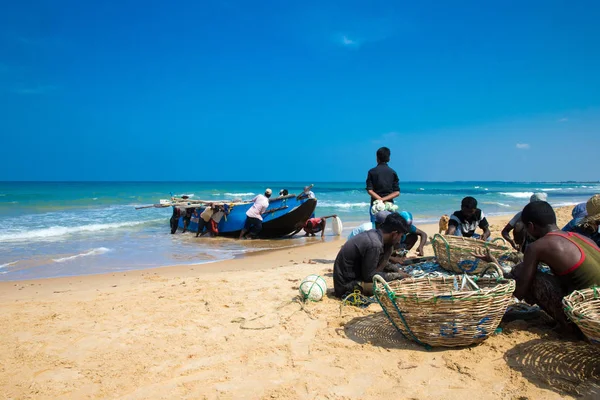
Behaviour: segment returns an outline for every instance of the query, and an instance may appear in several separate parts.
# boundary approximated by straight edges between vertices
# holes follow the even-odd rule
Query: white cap
[[[269,188],[268,187],[265,191],[265,194],[271,195],[272,194],[272,190]]]

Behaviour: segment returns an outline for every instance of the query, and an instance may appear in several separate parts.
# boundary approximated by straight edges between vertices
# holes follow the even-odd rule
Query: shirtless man
[[[516,283],[515,297],[523,299],[530,304],[537,304],[563,327],[569,330],[575,330],[569,322],[563,309],[562,298],[568,295],[574,291],[600,285],[600,249],[588,238],[578,234],[569,232],[563,232],[556,226],[556,215],[549,203],[542,201],[537,201],[528,204],[522,212],[521,218],[529,235],[538,240],[528,246],[524,255],[524,261],[513,268],[508,277],[515,279]],[[489,253],[485,254],[478,252],[475,256],[487,262],[498,262]],[[537,267],[540,262],[547,264],[554,275],[539,272]]]

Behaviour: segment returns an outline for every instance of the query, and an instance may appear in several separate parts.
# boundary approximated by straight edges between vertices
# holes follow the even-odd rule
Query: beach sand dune
[[[376,303],[365,309],[343,306],[329,295],[320,302],[303,305],[298,302],[298,286],[303,276],[320,273],[332,288],[332,264],[342,239],[296,248],[279,250],[215,264],[165,268],[106,275],[0,283],[0,324],[3,328],[0,344],[0,391],[4,398],[25,399],[95,398],[156,399],[385,399],[389,398],[492,399],[556,399],[573,396],[600,397],[600,351],[584,342],[564,341],[551,330],[552,323],[543,314],[528,322],[517,320],[501,324],[503,332],[472,348],[427,350],[407,340],[394,330]],[[492,221],[496,235],[508,218],[499,218]],[[561,222],[566,222],[570,210],[560,210]],[[436,231],[437,225],[426,229]]]

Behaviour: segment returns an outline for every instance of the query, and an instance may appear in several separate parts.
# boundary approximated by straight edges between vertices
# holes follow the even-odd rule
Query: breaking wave
[[[16,264],[20,261],[16,260],[18,261],[15,261],[7,263],[0,265],[0,269],[5,268]]]
[[[501,195],[507,196],[515,198],[521,198],[525,199],[526,198],[530,198],[533,194],[533,192],[500,192]]]
[[[251,192],[246,192],[244,193],[224,193],[225,196],[253,196],[256,194]]]
[[[137,226],[151,222],[162,221],[162,219],[155,219],[157,220],[143,221],[134,221],[118,223],[92,224],[72,227],[54,226],[48,228],[33,230],[23,231],[5,234],[0,235],[0,241],[14,241],[32,239],[49,239],[66,235],[87,232],[94,232],[103,230]]]
[[[98,247],[100,248],[95,248],[86,252],[71,256],[62,258],[54,259],[52,260],[58,263],[63,262],[82,257],[97,255],[103,254],[108,252],[112,250],[104,247]]]

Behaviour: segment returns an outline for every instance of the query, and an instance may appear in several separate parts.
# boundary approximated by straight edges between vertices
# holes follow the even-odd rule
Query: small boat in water
[[[284,236],[293,232],[299,227],[303,226],[308,219],[314,214],[318,200],[310,198],[304,194],[298,196],[292,194],[269,199],[269,205],[266,211],[262,216],[263,220],[262,230],[258,237],[263,238],[275,238]],[[214,201],[194,200],[174,197],[170,200],[161,200],[159,204],[137,208],[142,208],[157,207],[155,208],[176,207],[186,211],[190,209],[196,210],[199,216],[207,207],[213,205],[221,206],[225,211],[223,216],[218,223],[219,236],[238,237],[246,222],[246,213],[253,204],[251,201]],[[192,218],[187,227],[187,231],[198,232],[198,223]],[[184,217],[180,216],[178,222],[178,227],[184,229]],[[185,211],[180,214],[185,215]]]

